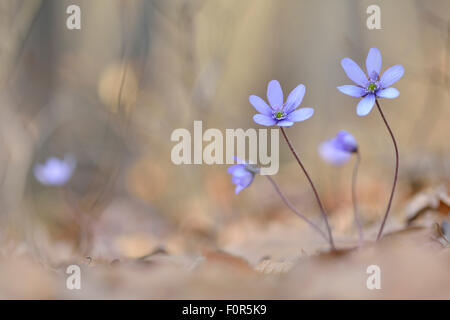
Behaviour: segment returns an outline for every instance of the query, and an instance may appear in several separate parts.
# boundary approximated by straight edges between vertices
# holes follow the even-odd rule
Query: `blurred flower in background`
[[[34,176],[41,184],[51,186],[60,186],[65,184],[71,177],[75,169],[76,165],[76,159],[71,155],[67,155],[61,160],[55,157],[51,157],[46,160],[45,164],[36,164],[34,168]]]
[[[332,138],[321,143],[318,150],[320,155],[325,161],[334,165],[341,165],[347,162],[350,158],[353,153],[357,152],[358,146],[355,138],[351,134],[344,130],[340,130],[336,136]]]

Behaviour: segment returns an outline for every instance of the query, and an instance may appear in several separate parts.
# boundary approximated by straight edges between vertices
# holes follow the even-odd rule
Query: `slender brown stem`
[[[397,144],[395,138],[389,125],[385,117],[379,104],[378,100],[375,100],[377,107],[386,126],[391,136],[394,145],[396,158],[396,162],[394,180],[391,193],[389,199],[389,200],[385,214],[380,228],[377,237],[377,241],[380,239],[386,222],[391,206],[397,181],[398,176],[399,160],[399,156]]]
[[[310,226],[318,232],[319,232],[322,237],[328,242],[329,242],[329,240],[325,233],[315,224],[310,220],[298,211],[286,197],[282,192],[279,187],[277,183],[269,176],[267,174],[267,178],[283,201],[294,213],[302,219]]]
[[[92,245],[92,228],[91,226],[92,220],[87,213],[82,212],[77,202],[70,198],[70,192],[67,186],[62,186],[60,189],[63,195],[66,204],[79,228],[79,232],[78,237],[76,244],[76,248],[81,254],[86,255],[91,251]]]
[[[332,234],[331,229],[329,225],[327,215],[325,211],[317,191],[308,173],[299,158],[297,153],[291,143],[283,127],[280,127],[282,133],[290,149],[297,161],[307,178],[311,186],[320,209],[322,215],[325,222],[329,238],[330,245],[333,250],[335,250],[335,247]]]
[[[361,156],[358,150],[354,153],[356,153],[356,160],[353,171],[352,180],[352,200],[353,204],[354,216],[355,223],[357,227],[359,238],[358,246],[361,247],[363,243],[363,233],[362,226],[361,222],[359,218],[357,203],[356,188],[357,176],[359,165],[361,160]]]

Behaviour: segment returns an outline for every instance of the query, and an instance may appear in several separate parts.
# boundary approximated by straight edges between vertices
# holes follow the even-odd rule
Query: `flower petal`
[[[254,176],[252,173],[248,172],[249,173],[245,176],[243,176],[240,182],[240,186],[241,185],[246,188],[247,187],[253,182]]]
[[[286,119],[289,121],[294,122],[298,122],[306,120],[310,118],[314,113],[314,109],[312,108],[302,108],[289,113]]]
[[[233,174],[232,179],[232,183],[236,185],[239,185],[241,180],[241,177],[239,176],[234,176]]]
[[[348,161],[351,157],[351,153],[343,151],[338,149],[334,147],[333,139],[324,142],[319,145],[318,151],[323,160],[334,165],[341,165]]]
[[[380,51],[376,48],[371,48],[369,51],[366,61],[366,67],[368,76],[373,80],[377,80],[378,75],[380,74],[382,63],[382,59]]]
[[[270,104],[274,109],[279,108],[281,108],[283,104],[283,94],[282,89],[280,84],[277,80],[273,80],[269,82],[267,90],[267,97]]]
[[[364,116],[368,114],[372,109],[374,105],[375,101],[375,95],[373,94],[368,94],[367,96],[362,99],[361,100],[358,104],[357,107],[357,115],[360,116]]]
[[[289,127],[293,125],[295,123],[291,121],[284,119],[286,120],[282,120],[278,122],[277,121],[277,125],[281,127]]]
[[[244,189],[246,188],[240,185],[237,185],[235,189],[235,193],[236,195],[240,193],[239,192],[243,190]]]
[[[352,85],[343,85],[336,88],[343,93],[353,97],[361,97],[366,94],[366,91],[362,88],[358,86]]]
[[[271,116],[273,111],[265,101],[261,98],[257,96],[253,95],[252,94],[249,98],[249,101],[256,110],[260,113],[266,115]]]
[[[348,132],[344,130],[340,130],[337,134],[334,140],[335,146],[337,148],[347,152],[354,152],[357,150],[358,146],[357,142],[353,135],[352,135]]]
[[[233,174],[234,172],[240,168],[243,168],[244,165],[242,164],[237,164],[230,166],[227,170],[227,171],[229,174]]]
[[[250,172],[246,171],[246,173],[242,175],[236,176],[238,175],[233,175],[232,178],[232,183],[236,185],[243,185],[243,181],[244,183],[250,174],[250,177],[252,174]]]
[[[241,160],[241,159],[236,156],[233,157],[233,158],[235,162],[236,160],[237,164],[243,165],[247,164],[246,161]]]
[[[357,84],[363,87],[366,87],[369,83],[367,78],[363,71],[361,69],[352,59],[348,58],[344,58],[343,60],[342,58],[341,64],[348,77]]]
[[[232,181],[232,183],[236,185],[235,193],[237,194],[241,191],[246,188],[253,182],[254,176],[253,174],[247,171],[247,173],[245,176],[241,176],[239,177],[233,176]]]
[[[379,90],[376,94],[378,97],[383,98],[393,99],[398,97],[400,93],[397,89],[390,87],[390,88]]]
[[[266,115],[261,114],[257,114],[253,116],[253,120],[258,124],[266,126],[271,126],[275,124],[276,122],[276,120]]]
[[[288,113],[292,110],[296,109],[301,103],[305,94],[305,85],[301,84],[291,91],[286,101],[284,112]]]
[[[241,166],[234,169],[232,173],[233,177],[233,178],[238,177],[242,177],[247,175],[248,173],[249,175],[249,171],[246,170],[244,166],[245,165],[241,165]]]
[[[404,69],[402,65],[395,65],[386,70],[380,79],[380,84],[381,88],[386,88],[390,86],[397,81],[402,77],[404,73]]]

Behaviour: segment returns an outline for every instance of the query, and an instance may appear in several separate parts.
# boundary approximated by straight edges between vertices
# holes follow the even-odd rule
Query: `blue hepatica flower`
[[[296,122],[304,121],[312,116],[314,112],[314,108],[303,108],[296,110],[301,103],[305,93],[305,86],[301,84],[291,91],[285,103],[284,101],[283,92],[280,84],[276,79],[269,82],[267,90],[267,99],[270,105],[270,106],[260,97],[253,95],[249,96],[249,101],[259,113],[259,114],[254,115],[253,120],[260,125],[269,126],[275,125],[286,127],[290,127]]]
[[[249,186],[253,181],[255,175],[259,173],[259,168],[253,165],[247,163],[238,159],[236,160],[241,163],[233,165],[228,168],[228,173],[232,174],[232,183],[236,185],[235,192],[237,195],[241,191]]]
[[[319,145],[319,153],[322,158],[326,161],[334,165],[341,165],[347,162],[351,157],[353,153],[357,152],[358,146],[355,138],[349,133],[341,129],[336,136],[330,139],[323,142]]]
[[[53,157],[48,158],[45,164],[36,164],[34,168],[34,175],[37,180],[41,183],[45,185],[56,186],[60,186],[65,184],[71,177],[73,173],[76,166],[76,161],[73,156],[67,155],[69,156],[65,156],[63,160]]]
[[[370,113],[374,105],[377,98],[385,98],[392,99],[399,96],[399,92],[396,88],[389,87],[403,76],[404,72],[403,66],[399,65],[395,65],[386,70],[383,75],[380,76],[382,61],[381,52],[376,48],[370,48],[366,61],[367,77],[365,74],[357,64],[351,58],[344,58],[341,62],[341,64],[348,77],[358,85],[347,85],[336,87],[343,93],[353,97],[363,97],[357,106],[357,114],[360,116],[364,116]]]

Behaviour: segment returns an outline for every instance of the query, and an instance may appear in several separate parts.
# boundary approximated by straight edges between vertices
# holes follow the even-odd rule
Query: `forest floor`
[[[263,223],[253,218],[243,217],[227,224],[214,237],[214,245],[208,245],[208,239],[177,233],[166,235],[164,241],[141,234],[126,235],[113,242],[119,249],[116,258],[101,255],[98,247],[111,242],[109,238],[97,239],[97,248],[90,257],[76,254],[70,246],[60,243],[41,244],[37,252],[25,244],[10,244],[2,249],[0,257],[0,298],[43,299],[297,299],[450,299],[450,252],[448,244],[450,239],[448,194],[440,190],[419,194],[405,205],[406,214],[392,214],[384,236],[379,242],[374,242],[379,223],[365,227],[365,241],[362,247],[357,248],[356,233],[341,232],[338,221],[333,221],[337,251],[330,251],[328,244],[294,216],[277,217]],[[74,264],[80,267],[81,290],[68,290],[66,281],[72,275],[66,273],[68,266]],[[367,283],[370,276],[368,266],[378,266],[380,271],[380,289],[369,289]],[[203,243],[194,250],[186,250],[190,243]]]

